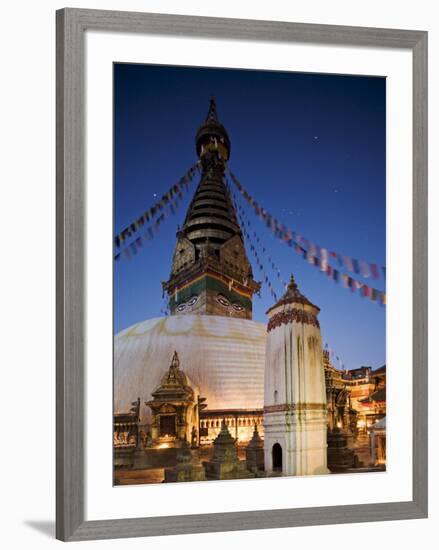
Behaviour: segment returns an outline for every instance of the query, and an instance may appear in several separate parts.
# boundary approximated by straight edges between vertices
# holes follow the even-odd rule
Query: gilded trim
[[[171,292],[175,293],[175,291],[179,292],[201,280],[206,276],[212,279],[214,279],[226,285],[232,284],[233,290],[241,296],[246,298],[251,299],[253,293],[245,287],[244,287],[235,280],[230,277],[225,276],[208,269],[194,276],[188,280],[180,284],[175,286]]]

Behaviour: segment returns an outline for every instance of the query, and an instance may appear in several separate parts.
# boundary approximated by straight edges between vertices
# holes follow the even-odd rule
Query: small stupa
[[[213,455],[210,461],[204,462],[207,480],[241,479],[244,478],[250,478],[254,477],[254,473],[248,471],[246,467],[246,462],[238,459],[235,439],[232,437],[224,420],[223,419],[220,432],[213,443]]]
[[[165,469],[165,482],[178,482],[201,481],[205,481],[206,479],[204,468],[199,459],[198,451],[191,448],[188,442],[184,441],[180,449],[178,450],[176,458],[176,466],[173,468]]]
[[[255,424],[252,438],[246,448],[246,462],[248,470],[255,473],[259,473],[264,471],[264,441],[260,436],[256,424]]]

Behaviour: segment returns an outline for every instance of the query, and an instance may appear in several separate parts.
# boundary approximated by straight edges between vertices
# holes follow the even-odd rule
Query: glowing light
[[[159,447],[156,448],[161,449],[165,449],[169,448],[169,444],[167,443],[163,443],[157,446]]]

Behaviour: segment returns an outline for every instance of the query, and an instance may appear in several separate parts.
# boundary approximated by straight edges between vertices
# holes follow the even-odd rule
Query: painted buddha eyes
[[[217,297],[217,301],[222,305],[226,307],[228,307],[231,305],[227,298],[224,295],[220,294]]]
[[[220,304],[226,308],[232,308],[238,312],[243,311],[244,308],[241,304],[236,302],[232,303],[229,300],[226,296],[222,294],[217,294],[216,299]],[[180,303],[176,307],[177,312],[183,312],[185,309],[190,308],[196,304],[199,298],[198,296],[191,296],[187,302]]]
[[[230,303],[230,301],[224,295],[220,294],[218,294],[217,298],[216,298],[219,303],[225,307],[232,307],[237,311],[241,311],[244,309],[242,305],[238,303]]]
[[[186,303],[182,303],[178,305],[176,309],[180,312],[184,311],[187,307],[192,307],[198,300],[198,296],[192,296]]]

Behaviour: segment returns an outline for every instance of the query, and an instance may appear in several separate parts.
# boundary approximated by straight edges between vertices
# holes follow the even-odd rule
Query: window
[[[176,415],[160,415],[160,434],[162,437],[167,436],[176,436]]]

